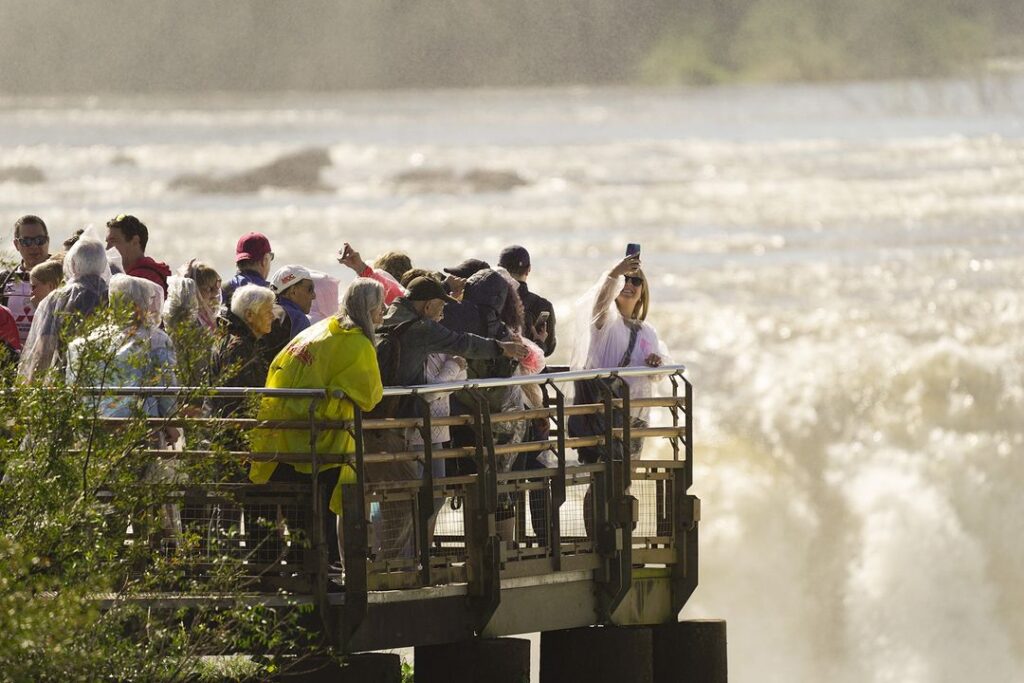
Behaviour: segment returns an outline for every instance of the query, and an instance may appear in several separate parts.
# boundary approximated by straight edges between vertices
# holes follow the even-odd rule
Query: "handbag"
[[[569,437],[605,436],[606,431],[607,415],[603,410],[596,413],[570,416],[567,423]],[[573,405],[603,404],[602,379],[575,380]],[[604,445],[582,447],[577,449],[579,460],[587,465],[598,462],[605,451]],[[629,362],[636,344],[639,330],[638,326],[631,329],[629,343],[617,367],[625,367]],[[623,443],[616,439],[611,443],[611,455],[614,460],[621,460],[623,456]],[[619,428],[623,426],[624,418],[622,409],[615,407],[612,411],[612,428]],[[620,385],[616,383],[611,386],[613,398],[622,398]]]

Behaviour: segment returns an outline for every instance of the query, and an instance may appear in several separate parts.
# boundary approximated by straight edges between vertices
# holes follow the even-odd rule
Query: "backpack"
[[[395,325],[378,328],[377,357],[381,380],[384,387],[399,386],[398,371],[401,363],[402,341],[405,332],[419,319],[411,319]],[[385,396],[366,416],[372,418],[384,418],[416,415],[416,406],[414,396]]]
[[[605,436],[607,421],[604,411],[595,414],[573,415],[569,417],[567,422],[568,436],[573,437]],[[575,380],[573,405],[603,404],[604,396],[601,386],[604,380],[597,379]],[[577,448],[578,457],[581,463],[589,464],[600,462],[607,451],[605,446],[588,446]],[[619,363],[620,368],[628,365],[638,337],[639,327],[632,327],[627,347]],[[623,443],[616,438],[610,446],[611,460],[621,461],[624,455]],[[613,408],[612,415],[612,428],[621,428],[627,416],[623,414],[622,408]],[[621,398],[621,390],[617,384],[612,384],[612,393],[614,398]]]

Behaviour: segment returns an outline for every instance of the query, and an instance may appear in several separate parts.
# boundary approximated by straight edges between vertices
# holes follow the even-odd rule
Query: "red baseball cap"
[[[235,259],[236,263],[245,260],[258,260],[263,258],[267,254],[272,252],[271,246],[267,237],[261,233],[255,232],[250,232],[239,238],[236,247],[236,254]]]

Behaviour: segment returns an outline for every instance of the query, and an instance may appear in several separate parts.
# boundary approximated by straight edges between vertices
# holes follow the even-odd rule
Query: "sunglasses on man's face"
[[[642,286],[644,281],[642,277],[636,276],[625,275],[624,277],[625,281],[631,284],[636,287]]]
[[[35,237],[20,237],[16,238],[19,244],[24,247],[38,246],[42,246],[48,243],[48,236],[37,236]]]

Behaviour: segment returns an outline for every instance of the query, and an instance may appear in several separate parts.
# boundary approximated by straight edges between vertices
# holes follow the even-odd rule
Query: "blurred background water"
[[[725,618],[729,623],[730,668],[736,681],[1007,681],[1024,679],[1024,331],[1024,78],[1009,75],[982,83],[958,80],[646,90],[631,88],[357,92],[333,95],[60,98],[0,97],[0,169],[36,168],[38,176],[0,181],[0,211],[8,250],[13,220],[37,212],[49,223],[54,248],[75,229],[130,211],[151,227],[149,254],[175,267],[198,255],[230,275],[236,237],[252,229],[268,234],[279,264],[300,263],[345,277],[332,255],[347,240],[368,258],[389,249],[406,250],[417,265],[439,268],[472,256],[495,262],[502,246],[520,242],[533,254],[532,289],[555,301],[563,337],[554,361],[567,361],[574,300],[634,242],[640,242],[653,296],[651,320],[696,384],[696,492],[703,500],[701,584],[683,616]],[[234,194],[174,189],[172,180],[187,173],[213,178],[242,173],[309,147],[326,152],[317,187],[262,187]],[[474,182],[472,171],[501,172]]]

